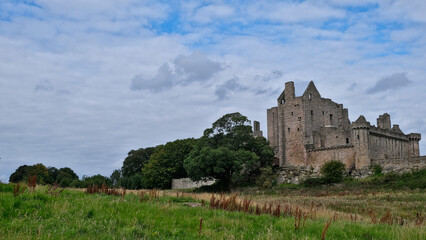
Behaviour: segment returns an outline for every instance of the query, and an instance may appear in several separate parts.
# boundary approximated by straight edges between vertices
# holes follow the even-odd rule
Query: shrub
[[[256,185],[264,189],[269,189],[276,185],[276,179],[277,177],[272,168],[272,167],[261,168],[261,173],[259,177],[258,177],[256,181]]]
[[[322,173],[327,184],[328,183],[339,183],[343,181],[343,176],[345,169],[345,165],[341,162],[336,160],[332,160],[332,161],[327,162],[323,165],[321,169],[321,173]]]
[[[309,178],[307,179],[302,183],[304,187],[316,187],[327,183],[328,182],[324,179],[326,178]]]
[[[383,175],[382,173],[383,169],[382,166],[381,166],[377,164],[376,164],[372,166],[371,165],[372,172],[373,170],[373,175],[375,176],[379,176]]]

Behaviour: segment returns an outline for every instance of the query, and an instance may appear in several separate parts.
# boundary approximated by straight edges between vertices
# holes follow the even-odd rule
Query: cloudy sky
[[[426,106],[423,102],[426,92],[426,1],[412,0],[392,0],[218,1],[60,0],[1,0],[0,8],[0,180],[6,182],[12,172],[21,165],[40,163],[58,168],[69,166],[80,176],[99,174],[109,176],[113,170],[119,168],[130,150],[162,144],[177,139],[200,136],[205,128],[224,114],[238,111],[252,120],[260,120],[262,130],[266,130],[266,109],[276,105],[276,100],[286,81],[295,81],[297,95],[301,94],[312,79],[322,95],[346,106],[352,121],[362,114],[374,125],[378,115],[388,112],[405,133],[419,132],[426,136]],[[421,153],[426,153],[426,140],[421,142]]]

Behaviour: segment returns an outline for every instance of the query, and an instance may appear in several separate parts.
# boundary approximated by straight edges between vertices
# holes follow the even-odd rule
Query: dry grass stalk
[[[150,200],[154,199],[158,201],[159,195],[159,191],[155,189],[150,189],[148,193],[149,197]]]
[[[14,186],[13,190],[13,194],[15,198],[16,197],[23,193],[26,189],[26,186],[21,186],[20,183],[18,183]]]
[[[256,208],[255,213],[256,215],[260,215],[260,209],[258,204],[256,204]]]
[[[126,189],[124,188],[122,188],[121,196],[121,200],[124,201],[124,198],[126,194]]]
[[[405,223],[404,219],[402,217],[398,217],[395,219],[395,223],[399,225],[403,226]]]
[[[390,212],[390,210],[386,210],[388,211],[385,213],[386,214],[382,216],[380,220],[380,223],[386,223],[390,225],[392,225],[393,222],[392,215]]]
[[[303,229],[305,226],[305,224],[307,217],[308,219],[308,215],[306,213],[304,216],[303,225]]]
[[[34,190],[37,184],[37,176],[35,175],[31,176],[29,176],[28,179],[28,187],[32,190]]]
[[[326,224],[322,232],[321,239],[322,240],[324,240],[328,229],[330,227],[332,220],[332,218],[330,218],[330,219]]]
[[[200,237],[202,232],[203,218],[200,219],[199,230],[199,235]]]
[[[54,196],[56,197],[60,195],[64,190],[64,188],[62,188],[59,190],[58,191],[59,186],[55,181],[54,185],[48,185],[48,189],[47,190],[48,194],[52,195],[50,196]]]
[[[302,215],[302,210],[297,207],[296,206],[295,215],[294,213],[295,223],[295,230],[299,229],[301,221]]]
[[[418,226],[422,226],[424,223],[424,217],[423,217],[421,212],[417,212],[416,214],[415,225]]]
[[[246,200],[248,199],[244,198],[243,203],[243,210],[246,214],[248,212],[251,205],[251,201],[253,200],[250,199]]]
[[[373,209],[368,209],[367,211],[371,219],[373,224],[376,224],[377,222],[377,218],[375,213]]]
[[[140,197],[139,201],[142,202],[143,202],[145,193],[146,192],[142,191],[140,193]]]
[[[272,215],[276,217],[280,217],[281,213],[280,205],[279,203],[273,212],[273,214]]]

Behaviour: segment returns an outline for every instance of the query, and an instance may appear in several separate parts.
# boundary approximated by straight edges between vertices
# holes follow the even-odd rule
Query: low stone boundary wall
[[[280,170],[278,174],[277,183],[279,184],[286,183],[290,183],[297,184],[302,183],[305,179],[310,178],[315,178],[320,177],[320,175],[319,170],[309,166],[285,166],[280,168]]]
[[[382,173],[387,173],[392,172],[399,173],[403,173],[421,169],[426,168],[426,156],[420,156],[418,157],[414,157],[407,159],[375,159],[371,160],[371,166],[375,165],[379,165],[383,167]],[[310,166],[284,166],[280,168],[277,180],[278,184],[285,183],[290,183],[297,184],[302,183],[305,179],[310,178],[316,178],[321,176],[319,167],[314,168]],[[372,168],[366,168],[362,169],[348,169],[346,172],[346,176],[350,176],[354,178],[364,178],[372,175],[374,172]]]
[[[416,170],[426,168],[426,156],[420,156],[418,157],[414,157],[407,159],[373,159],[371,162],[372,165],[378,165],[382,166],[383,170],[383,173],[394,172],[401,173],[408,172],[412,170]]]
[[[184,189],[197,188],[203,186],[207,186],[211,185],[215,183],[215,180],[203,180],[194,182],[189,178],[182,178],[180,179],[172,179],[172,189]]]

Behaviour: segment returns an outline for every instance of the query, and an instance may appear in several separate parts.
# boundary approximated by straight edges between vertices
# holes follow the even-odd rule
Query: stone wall
[[[403,173],[426,168],[426,156],[422,156],[418,157],[414,157],[409,159],[388,159],[372,160],[372,166],[377,164],[383,167],[383,173],[395,172],[396,173]],[[308,166],[285,166],[280,169],[277,180],[278,184],[285,183],[290,183],[297,184],[302,183],[305,179],[310,178],[316,178],[321,177],[320,171],[320,167],[316,168]],[[355,178],[364,178],[372,175],[374,172],[372,168],[355,169],[351,168],[346,171],[345,175]]]
[[[315,178],[320,177],[319,170],[317,169],[316,171],[313,167],[301,166],[283,166],[285,167],[281,167],[281,169],[278,175],[277,179],[277,183],[279,184],[286,183],[290,183],[297,184],[302,183],[305,179],[310,178]]]
[[[172,189],[184,189],[197,188],[203,186],[207,186],[211,185],[215,183],[215,180],[211,180],[197,181],[195,182],[193,181],[189,178],[182,178],[180,179],[172,179]]]
[[[344,163],[347,169],[354,167],[355,161],[355,154],[354,149],[352,145],[344,145],[342,146],[338,146],[327,148],[308,150],[308,160],[309,162],[305,165],[310,165],[317,169],[318,169],[328,161],[333,160],[338,160]]]
[[[388,159],[372,159],[371,163],[373,164],[371,165],[378,165],[382,166],[383,170],[384,173],[391,172],[396,172],[400,173],[404,172],[408,172],[412,170],[415,170],[419,169],[426,168],[426,156],[420,156],[418,157],[413,157],[405,159],[398,158]]]

